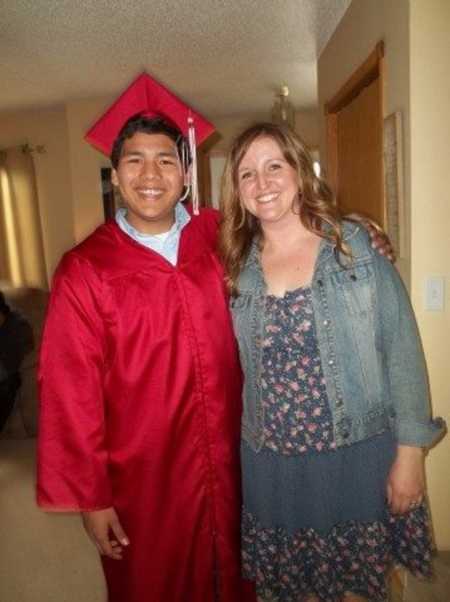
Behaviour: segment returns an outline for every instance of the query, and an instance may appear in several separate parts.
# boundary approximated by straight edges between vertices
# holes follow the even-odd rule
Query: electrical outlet
[[[444,311],[444,292],[445,288],[444,283],[444,278],[441,276],[430,276],[426,278],[425,289],[425,306],[426,310],[433,311]]]

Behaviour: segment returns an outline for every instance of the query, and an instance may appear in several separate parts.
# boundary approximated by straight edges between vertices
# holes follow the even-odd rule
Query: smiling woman
[[[238,170],[240,198],[246,210],[259,219],[261,224],[272,223],[272,228],[282,224],[287,220],[294,220],[298,223],[298,207],[297,194],[302,185],[295,170],[286,160],[279,146],[272,138],[262,137],[255,140],[244,157]],[[293,199],[297,210],[293,212]]]
[[[394,564],[400,564],[421,577],[431,575],[431,535],[425,493],[423,448],[431,447],[444,433],[443,419],[431,419],[424,359],[408,296],[393,265],[372,248],[364,228],[341,217],[328,186],[318,178],[306,147],[291,129],[263,122],[243,131],[232,145],[224,176],[221,246],[231,297],[231,309],[244,377],[241,460],[243,488],[242,539],[243,574],[255,583],[262,602],[354,602],[362,600],[387,601],[386,578]]]

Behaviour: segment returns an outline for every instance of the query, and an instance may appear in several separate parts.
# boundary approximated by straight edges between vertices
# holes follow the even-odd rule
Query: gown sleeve
[[[41,347],[38,376],[40,399],[37,480],[37,502],[43,509],[57,511],[88,511],[112,506],[110,481],[108,474],[108,454],[105,437],[104,391],[103,385],[105,370],[106,344],[103,319],[101,313],[103,289],[103,284],[89,262],[71,253],[64,257],[55,275]]]

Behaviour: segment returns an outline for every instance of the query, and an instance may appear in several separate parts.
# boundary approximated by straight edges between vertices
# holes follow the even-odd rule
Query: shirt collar
[[[120,207],[116,212],[115,219],[119,226],[129,235],[136,240],[146,240],[154,238],[156,237],[154,235],[142,233],[132,226],[126,218],[127,210],[125,207]],[[178,233],[188,224],[191,219],[190,215],[182,203],[178,202],[175,207],[175,222],[167,233],[168,236]]]

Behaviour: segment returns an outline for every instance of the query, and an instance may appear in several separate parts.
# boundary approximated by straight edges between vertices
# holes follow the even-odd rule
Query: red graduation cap
[[[149,118],[160,117],[178,128],[188,140],[192,161],[190,172],[191,195],[195,214],[198,214],[199,207],[197,173],[196,144],[200,144],[216,130],[212,124],[183,102],[168,89],[143,71],[94,124],[85,135],[85,139],[96,148],[110,157],[114,142],[125,123],[134,115],[141,114]]]
[[[94,124],[85,135],[85,139],[96,148],[110,157],[113,144],[121,129],[128,119],[137,114],[143,114],[149,117],[160,117],[177,126],[180,131],[187,137],[189,136],[189,120],[191,119],[194,127],[196,139],[199,145],[216,130],[212,124],[183,102],[168,89],[143,71]]]

